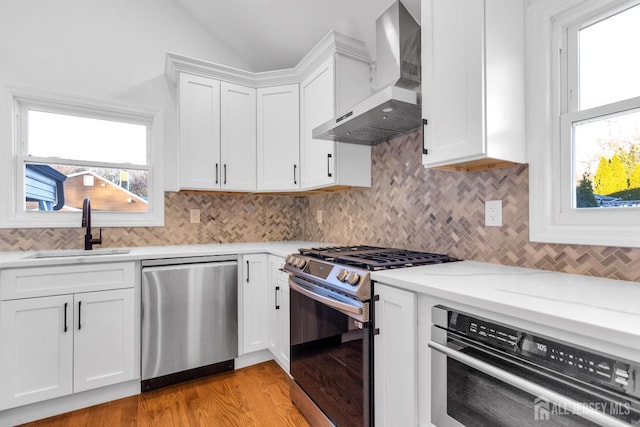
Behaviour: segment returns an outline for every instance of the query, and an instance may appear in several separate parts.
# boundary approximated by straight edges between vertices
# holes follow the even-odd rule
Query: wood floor
[[[303,427],[309,425],[300,413],[290,401],[288,377],[274,361],[270,361],[238,370],[163,388],[158,390],[71,412],[25,425],[29,427],[128,426],[171,427],[214,426],[272,426],[276,427],[287,426]]]

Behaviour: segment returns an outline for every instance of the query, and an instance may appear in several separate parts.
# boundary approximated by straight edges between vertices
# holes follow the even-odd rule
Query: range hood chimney
[[[397,1],[386,10],[376,21],[376,86],[381,89],[357,104],[347,112],[313,129],[312,138],[367,145],[373,145],[391,139],[421,126],[422,121],[420,85],[421,71],[420,44],[420,27],[401,2]]]

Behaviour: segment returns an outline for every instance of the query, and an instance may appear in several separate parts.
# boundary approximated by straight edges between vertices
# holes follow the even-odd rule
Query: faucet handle
[[[100,228],[99,231],[99,237],[96,239],[92,239],[92,243],[95,244],[102,244],[102,228]]]

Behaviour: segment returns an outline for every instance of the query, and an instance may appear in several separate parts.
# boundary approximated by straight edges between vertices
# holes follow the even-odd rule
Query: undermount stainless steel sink
[[[91,256],[127,254],[131,251],[127,248],[100,248],[102,249],[86,250],[61,250],[39,251],[33,254],[28,255],[26,258],[32,258],[36,259],[49,258],[72,257]]]

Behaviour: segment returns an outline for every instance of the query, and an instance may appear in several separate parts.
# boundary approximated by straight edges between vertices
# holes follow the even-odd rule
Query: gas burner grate
[[[447,255],[400,250],[392,250],[379,253],[369,254],[365,254],[353,257],[348,256],[336,258],[334,261],[340,264],[346,264],[368,269],[372,271],[432,264],[437,264],[456,261],[458,260]]]
[[[303,249],[298,250],[301,254],[332,262],[341,265],[358,267],[372,271],[432,264],[437,264],[456,261],[460,261],[447,255],[399,249],[377,247],[376,246],[343,246]]]
[[[300,254],[317,258],[329,261],[332,261],[337,258],[346,255],[352,255],[367,252],[385,251],[385,248],[365,245],[357,245],[355,246],[343,246],[321,247],[306,249],[299,249]]]

